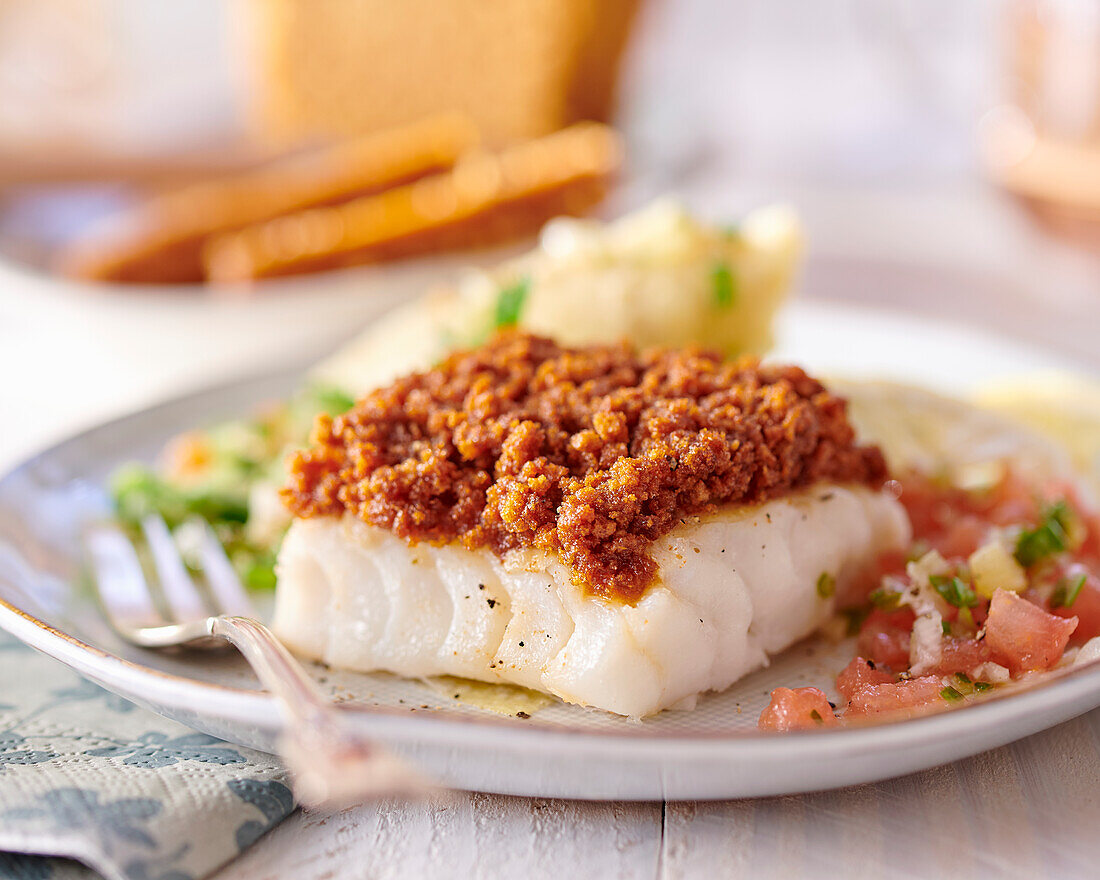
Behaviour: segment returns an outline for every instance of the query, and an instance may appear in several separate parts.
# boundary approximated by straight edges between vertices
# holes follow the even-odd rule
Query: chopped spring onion
[[[1071,581],[1066,578],[1059,580],[1050,601],[1050,608],[1064,607],[1068,608],[1073,606],[1087,579],[1086,575],[1082,573]]]
[[[871,592],[869,600],[874,607],[883,611],[890,611],[899,608],[902,593],[881,587]]]
[[[943,699],[950,702],[956,702],[963,699],[963,695],[953,687],[949,686],[941,690],[940,694]]]
[[[811,719],[812,719],[818,724],[824,724],[824,720],[818,710],[812,709],[810,715]]]
[[[1014,555],[1017,561],[1026,568],[1067,549],[1072,515],[1065,501],[1060,501],[1045,510],[1037,527],[1025,530],[1018,536]]]
[[[723,260],[714,264],[711,271],[711,282],[714,302],[720,308],[727,308],[732,306],[736,300],[737,288],[736,279],[729,264]]]
[[[964,695],[968,695],[975,692],[975,688],[972,681],[965,673],[960,672],[954,674],[954,679],[957,685],[957,690]]]
[[[511,284],[501,288],[497,296],[494,319],[494,325],[497,329],[516,326],[524,305],[530,291],[530,278],[524,277]]]
[[[339,415],[350,409],[355,403],[355,399],[341,389],[329,386],[321,386],[310,389],[309,393],[312,400],[316,405],[317,410],[332,415]]]
[[[816,588],[818,595],[822,598],[828,598],[834,595],[836,587],[836,581],[834,576],[827,572],[823,571],[819,576],[816,583]]]
[[[958,577],[951,577],[932,575],[930,579],[930,583],[940,596],[949,604],[957,608],[970,608],[979,604],[979,598],[966,582]]]
[[[863,608],[857,608],[855,609],[844,609],[839,612],[847,620],[846,632],[846,636],[857,636],[869,612]]]

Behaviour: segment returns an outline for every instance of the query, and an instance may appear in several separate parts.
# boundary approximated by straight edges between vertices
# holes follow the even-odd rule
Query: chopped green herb
[[[265,556],[251,561],[246,564],[243,579],[247,587],[254,590],[267,591],[274,590],[276,583],[274,556]]]
[[[350,409],[354,405],[355,399],[342,390],[334,387],[314,387],[308,392],[310,397],[315,404],[318,412],[323,412],[329,415],[339,415]]]
[[[1072,607],[1086,582],[1087,576],[1082,573],[1071,581],[1065,578],[1060,579],[1050,600],[1050,608],[1063,607],[1067,608]]]
[[[729,264],[724,261],[718,261],[711,269],[711,279],[714,302],[720,308],[727,308],[732,306],[736,300],[737,290],[736,279]]]
[[[881,587],[871,592],[869,600],[874,607],[883,611],[890,611],[899,608],[902,593]]]
[[[1015,551],[1015,558],[1025,568],[1065,550],[1068,546],[1072,515],[1065,501],[1060,501],[1045,510],[1037,527],[1025,530],[1018,536]]]
[[[950,702],[956,702],[963,699],[963,695],[953,687],[949,686],[941,690],[940,694],[943,699]]]
[[[843,609],[840,613],[847,620],[846,632],[846,636],[854,636],[858,635],[864,621],[869,613],[867,609],[863,608],[857,608],[853,609]]]
[[[824,720],[822,716],[817,709],[812,709],[810,715],[811,719],[812,719],[818,724],[824,724]]]
[[[949,621],[943,620],[941,623],[942,633],[945,635],[951,635],[951,625]]]
[[[970,608],[979,604],[979,598],[966,582],[958,577],[949,577],[932,575],[930,579],[930,583],[940,596],[949,604],[957,608]]]
[[[530,278],[524,277],[507,286],[501,288],[497,296],[494,319],[494,326],[498,329],[517,325],[524,305],[530,290]]]
[[[983,692],[992,688],[993,688],[993,684],[985,682],[979,681],[974,683],[974,688],[976,692]]]
[[[823,598],[828,598],[834,595],[836,587],[836,581],[834,576],[827,572],[823,571],[819,576],[816,583],[816,587],[818,595]]]
[[[266,463],[251,457],[231,452],[227,452],[225,457],[228,465],[241,477],[247,480],[261,474],[266,466]]]
[[[966,674],[961,672],[954,675],[954,680],[957,686],[956,688],[961,694],[968,695],[974,693],[975,689],[971,680]]]

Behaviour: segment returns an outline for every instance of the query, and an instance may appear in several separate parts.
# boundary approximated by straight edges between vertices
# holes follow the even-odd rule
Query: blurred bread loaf
[[[441,110],[459,110],[473,119],[489,145],[540,136],[580,120],[607,120],[611,112],[619,62],[640,0],[339,0],[251,0],[241,6],[240,34],[252,89],[251,111],[258,135],[276,143],[350,134],[398,125]]]

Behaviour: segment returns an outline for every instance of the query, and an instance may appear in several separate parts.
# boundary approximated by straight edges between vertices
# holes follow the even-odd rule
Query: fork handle
[[[292,777],[295,794],[300,803],[313,807],[336,808],[387,795],[421,795],[431,788],[422,776],[384,748],[353,734],[339,708],[323,695],[307,672],[266,626],[251,618],[225,615],[207,620],[209,634],[227,640],[240,651],[266,689],[274,695],[284,712],[286,724],[279,740],[279,751]]]

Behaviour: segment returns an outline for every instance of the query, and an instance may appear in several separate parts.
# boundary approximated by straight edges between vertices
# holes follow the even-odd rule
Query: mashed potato
[[[563,218],[547,224],[534,251],[493,270],[468,273],[454,288],[432,292],[376,322],[350,344],[315,368],[313,379],[358,395],[413,370],[429,368],[451,349],[480,344],[497,328],[514,325],[569,345],[615,342],[625,338],[637,346],[701,344],[727,354],[762,353],[770,347],[772,318],[788,292],[801,250],[801,231],[793,211],[777,206],[752,212],[736,228],[722,229],[701,223],[673,202],[661,201],[611,223]]]

